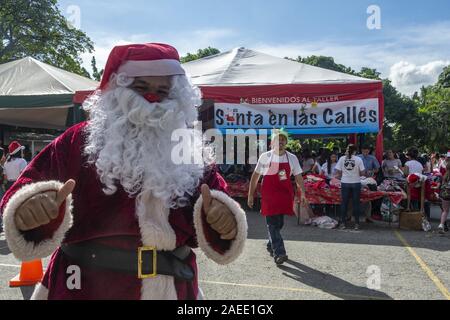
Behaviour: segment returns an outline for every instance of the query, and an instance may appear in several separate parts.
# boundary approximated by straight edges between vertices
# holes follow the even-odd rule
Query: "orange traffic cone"
[[[35,260],[30,262],[22,262],[21,267],[20,274],[9,281],[9,287],[13,287],[30,286],[34,285],[38,283],[42,280],[43,274],[42,260]]]

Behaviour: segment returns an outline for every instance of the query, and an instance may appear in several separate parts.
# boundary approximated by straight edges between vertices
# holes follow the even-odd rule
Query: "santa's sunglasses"
[[[159,86],[156,88],[152,86],[145,81],[137,79],[130,85],[130,87],[129,88],[134,90],[145,98],[151,102],[159,102],[163,100],[169,96],[169,90],[170,89],[165,86]]]

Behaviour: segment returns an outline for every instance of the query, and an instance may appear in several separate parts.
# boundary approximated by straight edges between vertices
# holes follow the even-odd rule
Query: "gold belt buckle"
[[[138,247],[138,278],[141,279],[151,278],[156,277],[157,273],[157,252],[156,247],[152,246],[145,246],[141,247]],[[143,274],[142,271],[142,264],[143,262],[142,257],[142,253],[148,251],[152,251],[153,253],[152,262],[153,268],[153,272],[150,274]]]

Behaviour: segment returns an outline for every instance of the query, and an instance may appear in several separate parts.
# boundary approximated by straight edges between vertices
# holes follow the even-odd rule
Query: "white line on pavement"
[[[0,267],[12,267],[19,268],[22,266],[18,265],[6,264],[0,264]]]

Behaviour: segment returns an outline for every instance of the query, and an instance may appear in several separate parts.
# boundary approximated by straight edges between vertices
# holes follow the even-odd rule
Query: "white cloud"
[[[83,65],[90,73],[92,70],[91,65],[91,61],[93,54],[96,58],[98,70],[104,69],[109,53],[114,46],[135,43],[159,42],[168,43],[176,47],[181,56],[185,55],[189,52],[193,53],[201,48],[205,48],[209,46],[223,48],[219,44],[226,45],[227,39],[231,38],[237,34],[235,30],[223,28],[215,28],[211,29],[206,29],[181,32],[174,36],[157,35],[147,34],[136,34],[128,36],[123,35],[116,37],[111,37],[111,35],[103,33],[90,34],[95,43],[95,51],[92,55],[88,53],[81,55],[83,61]]]
[[[401,92],[411,95],[422,86],[426,86],[435,83],[439,75],[446,66],[450,65],[450,60],[444,61],[440,60],[430,62],[424,65],[417,65],[405,61],[401,61],[393,65],[390,69],[390,73],[389,77],[392,81],[392,84]]]
[[[85,53],[81,55],[83,62],[83,66],[90,72],[92,72],[91,63],[92,56],[95,56],[98,70],[100,70],[104,68],[110,52],[114,46],[127,44],[136,43],[148,42],[151,37],[152,36],[140,34],[136,35],[132,35],[125,40],[125,37],[116,38],[103,34],[98,34],[93,37],[95,44],[95,50],[92,54],[90,53]]]
[[[385,41],[375,41],[371,43],[358,43],[323,39],[313,42],[304,43],[274,44],[261,43],[255,44],[252,48],[265,53],[281,57],[291,57],[317,55],[331,56],[335,58],[335,62],[351,67],[358,71],[363,67],[375,68],[380,72],[382,77],[391,79],[400,92],[409,95],[419,90],[421,86],[425,86],[435,83],[443,67],[450,64],[450,22],[439,22],[429,25],[421,25],[393,30],[383,30]]]

